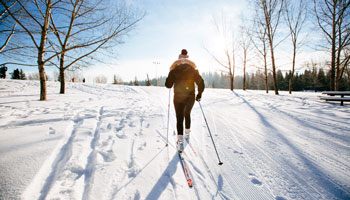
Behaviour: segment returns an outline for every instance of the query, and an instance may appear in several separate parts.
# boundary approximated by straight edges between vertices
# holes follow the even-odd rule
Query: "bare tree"
[[[121,43],[124,35],[136,25],[144,16],[138,16],[124,4],[119,4],[113,7],[113,1],[95,1],[73,0],[64,0],[61,4],[63,4],[65,9],[62,13],[58,11],[57,16],[53,15],[51,17],[52,24],[51,28],[57,39],[57,44],[55,46],[56,52],[61,52],[59,55],[59,66],[61,87],[60,88],[60,93],[65,93],[65,77],[64,72],[79,62],[87,63],[84,59],[102,49],[106,49],[108,44],[112,47],[111,43],[115,46],[116,44]],[[58,18],[58,25],[56,25],[56,20],[53,19]],[[65,19],[61,18],[65,15]]]
[[[236,43],[234,35],[231,28],[227,27],[230,25],[227,22],[228,18],[222,13],[221,15],[221,19],[215,19],[214,17],[214,25],[218,33],[223,37],[225,42],[225,46],[223,50],[225,59],[220,59],[219,57],[215,55],[207,49],[206,48],[207,51],[212,57],[216,62],[224,68],[224,70],[220,70],[225,73],[229,75],[230,81],[230,90],[234,90],[234,84],[235,66],[236,68],[235,59]]]
[[[115,74],[114,75],[114,79],[113,77],[114,81],[113,79],[113,84],[122,84],[123,81],[121,77]],[[148,79],[148,75],[147,73],[147,77]]]
[[[263,25],[266,27],[267,31],[267,38],[268,38],[271,57],[272,65],[273,83],[275,94],[278,95],[277,76],[276,72],[275,55],[275,45],[276,33],[278,29],[280,22],[281,16],[283,9],[284,0],[256,0],[255,2],[256,8],[259,13],[263,13],[264,20],[265,20]]]
[[[344,13],[340,16],[338,24],[338,43],[337,54],[336,69],[336,73],[335,90],[339,90],[340,81],[344,74],[345,69],[348,68],[350,56],[349,58],[350,38],[350,1],[348,0],[344,0],[339,2],[339,10]]]
[[[37,0],[25,2],[28,5],[24,5],[22,1],[16,0],[16,4],[22,9],[25,16],[25,20],[23,20],[12,12],[9,7],[4,0],[0,1],[4,7],[6,11],[12,18],[21,28],[27,35],[37,50],[37,62],[40,78],[40,100],[45,101],[47,97],[46,82],[45,64],[52,59],[56,55],[52,55],[45,58],[47,51],[47,41],[49,25],[52,8],[55,5],[60,2],[60,0],[52,1],[53,0],[41,1],[37,1]]]
[[[300,42],[299,37],[307,16],[306,13],[307,12],[306,8],[306,4],[304,0],[299,0],[295,1],[286,1],[285,4],[285,16],[291,39],[293,48],[292,55],[292,66],[291,75],[289,81],[289,94],[293,93],[292,92],[292,81],[294,76],[295,70],[296,57],[298,49],[302,46],[302,42]]]
[[[261,56],[263,58],[264,70],[264,76],[265,90],[267,94],[269,90],[268,86],[268,82],[267,63],[267,56],[268,50],[267,48],[268,46],[267,29],[263,22],[264,20],[259,17],[259,14],[256,14],[253,21],[253,27],[255,28],[250,31],[251,35],[251,40],[253,45],[257,51]]]
[[[94,83],[101,83],[103,84],[107,83],[107,79],[108,80],[106,76],[102,75],[100,75],[94,78]]]
[[[242,85],[243,90],[246,90],[246,74],[247,58],[249,51],[251,47],[252,42],[251,41],[251,35],[248,28],[247,29],[245,21],[243,18],[242,23],[242,24],[240,28],[240,32],[241,36],[240,41],[240,45],[243,51],[243,87]]]
[[[344,72],[348,62],[348,59],[345,52],[347,47],[350,45],[350,22],[349,24],[350,16],[350,0],[314,0],[314,11],[317,21],[319,27],[323,32],[329,46],[325,48],[330,49],[331,58],[330,67],[330,90],[339,90],[339,82]]]

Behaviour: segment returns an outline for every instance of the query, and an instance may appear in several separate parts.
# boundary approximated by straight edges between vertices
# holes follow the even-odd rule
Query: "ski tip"
[[[192,183],[192,179],[188,179],[187,181],[188,183],[188,185],[191,189],[193,185]]]
[[[219,162],[218,165],[222,165],[223,163],[224,162]]]

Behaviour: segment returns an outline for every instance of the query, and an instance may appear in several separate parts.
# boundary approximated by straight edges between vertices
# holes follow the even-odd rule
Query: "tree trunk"
[[[231,84],[233,85],[231,86],[233,91],[235,87],[234,86],[235,72],[235,63],[233,60],[232,70],[231,77],[232,75],[231,80],[232,83]]]
[[[47,96],[46,81],[46,75],[44,67],[44,63],[42,61],[40,62],[38,61],[39,64],[38,65],[40,81],[40,99],[41,101],[45,101],[47,100]]]
[[[267,95],[269,91],[268,84],[268,78],[267,71],[267,67],[265,64],[265,88]]]
[[[335,20],[336,16],[336,5],[333,6],[333,11],[332,15],[333,19],[332,20],[332,33],[331,55],[331,68],[330,85],[330,89],[331,91],[335,91],[335,74],[336,56],[336,24]]]
[[[269,42],[271,54],[272,65],[273,79],[273,83],[274,87],[275,95],[278,95],[277,79],[275,65],[274,49],[273,42],[273,38],[271,24],[271,16],[268,15],[267,12],[268,14],[266,3],[266,1],[263,1],[265,19],[267,31],[267,34]]]
[[[295,68],[296,52],[296,44],[294,44],[293,53],[292,68],[291,76],[289,80],[289,94],[292,94],[292,81],[294,76]]]
[[[339,86],[341,77],[340,62],[340,56],[338,53],[337,58],[336,66],[335,81],[335,90],[338,91],[339,91],[340,86],[339,88]]]
[[[62,53],[60,59],[60,94],[65,94],[65,76],[64,72],[65,70],[64,65],[65,53]]]
[[[234,88],[234,78],[231,72],[230,77],[230,88],[232,92]]]
[[[339,91],[339,88],[340,80],[342,76],[340,67],[341,59],[340,61],[341,56],[342,46],[341,42],[342,40],[342,32],[340,23],[339,22],[338,33],[338,48],[336,58],[336,64],[335,85],[335,90],[338,91]]]
[[[267,66],[267,62],[266,49],[265,42],[264,45],[264,65],[265,81],[265,88],[267,95],[269,90],[268,85],[268,79]]]
[[[246,50],[244,50],[244,61],[243,66],[244,64],[243,68],[244,66],[243,71],[244,74],[243,75],[243,88],[242,86],[243,90],[246,90],[246,53],[247,55]]]
[[[277,78],[275,66],[275,62],[274,53],[272,41],[273,40],[269,39],[270,41],[270,48],[271,52],[272,66],[273,78],[273,82],[275,94],[276,95],[280,94],[278,93]]]
[[[60,68],[60,76],[59,74],[60,78],[60,94],[65,94],[65,82],[64,69]]]
[[[41,38],[40,45],[38,51],[38,59],[37,64],[38,62],[38,67],[40,79],[40,100],[42,101],[46,101],[47,99],[46,77],[45,69],[44,64],[45,66],[44,59],[45,47],[47,38],[47,34],[49,25],[50,14],[51,10],[51,0],[48,0],[46,11],[45,15],[44,24],[42,28],[41,34]]]

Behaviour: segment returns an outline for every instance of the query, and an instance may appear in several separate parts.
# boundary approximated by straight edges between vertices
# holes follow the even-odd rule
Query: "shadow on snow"
[[[347,199],[350,197],[350,193],[343,189],[333,182],[331,180],[327,179],[328,175],[323,172],[322,170],[317,167],[317,165],[310,160],[293,144],[274,127],[271,123],[267,121],[263,115],[243,97],[242,97],[234,91],[233,90],[233,94],[238,97],[242,99],[244,103],[248,105],[250,108],[252,110],[257,114],[262,122],[270,131],[268,132],[274,133],[287,145],[291,148],[290,149],[294,151],[296,156],[298,156],[304,164],[306,166],[313,172],[313,177],[323,189],[327,191],[339,199]]]

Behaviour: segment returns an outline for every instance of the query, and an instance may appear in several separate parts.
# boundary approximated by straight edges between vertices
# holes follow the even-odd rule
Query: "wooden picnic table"
[[[325,97],[321,97],[321,100],[332,101],[340,101],[342,106],[343,104],[343,102],[346,101],[350,101],[350,97],[343,97],[346,96],[350,96],[350,91],[325,91],[321,93],[324,94],[329,95]],[[340,96],[341,97],[336,97],[336,96]]]
[[[325,91],[323,92],[322,93],[322,94],[326,94],[332,96],[334,96],[339,95],[343,97],[344,96],[350,96],[350,91]]]

